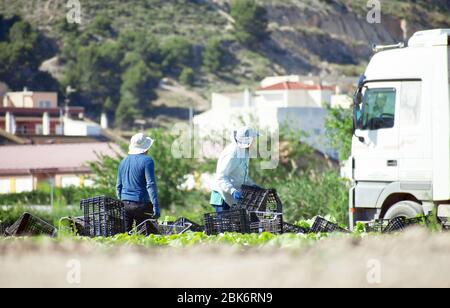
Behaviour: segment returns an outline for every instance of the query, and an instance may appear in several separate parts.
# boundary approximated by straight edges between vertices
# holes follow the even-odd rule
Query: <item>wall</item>
[[[96,124],[88,123],[82,121],[78,121],[67,118],[64,118],[64,135],[67,136],[97,136],[101,135],[101,128],[100,126]]]
[[[34,191],[40,187],[49,185],[49,179],[47,175],[37,175],[33,176],[32,175],[28,176],[18,176],[0,177],[0,194],[8,194]],[[53,177],[54,181],[56,187],[66,188],[71,186],[80,187],[92,187],[93,183],[91,179],[89,179],[89,175],[71,174],[58,174]]]
[[[36,93],[32,92],[9,92],[7,96],[4,101],[6,107],[11,107],[13,106],[19,108],[39,108],[39,101],[46,101],[50,102],[49,108],[57,108],[57,93],[37,92]]]
[[[310,91],[304,90],[287,90],[285,91],[261,91],[256,94],[260,95],[257,98],[257,104],[262,107],[270,105],[270,106],[279,108],[286,107],[309,107],[322,108],[325,103],[330,104],[331,102],[332,91],[326,90],[314,90]]]
[[[347,95],[333,95],[331,98],[331,107],[334,108],[338,108],[351,109],[353,104],[353,100],[351,96]]]
[[[245,94],[243,93],[235,93],[225,94],[213,93],[212,96],[212,109],[222,110],[224,109],[237,108],[244,107],[245,101]]]
[[[258,108],[272,107],[276,107],[280,108],[285,106],[285,91],[270,91],[265,92],[258,92],[259,96],[257,96],[256,100],[256,104]]]
[[[309,134],[302,140],[316,149],[328,155],[333,158],[337,158],[337,154],[335,150],[331,149],[329,145],[329,141],[326,136],[326,130],[325,126],[327,111],[321,108],[282,108],[277,110],[277,116],[279,123],[287,125],[290,129],[299,130],[299,129]]]
[[[20,176],[18,177],[0,177],[0,194],[19,193],[24,192],[28,192],[33,191],[33,177],[31,176]]]
[[[43,123],[42,118],[36,118],[16,117],[16,134],[21,135],[42,135],[42,131],[38,134],[37,126],[41,125],[42,127]],[[59,118],[52,118],[50,125],[50,135],[59,135],[62,133],[60,128],[61,124]],[[1,127],[5,127],[4,121],[0,121]]]
[[[58,106],[58,100],[57,93],[51,93],[35,92],[33,95],[34,107],[40,107],[39,104],[40,101],[46,101],[50,102],[50,107],[47,108],[57,108]]]

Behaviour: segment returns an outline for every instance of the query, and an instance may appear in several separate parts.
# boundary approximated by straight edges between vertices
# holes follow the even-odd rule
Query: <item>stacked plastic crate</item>
[[[80,207],[84,212],[84,222],[85,226],[84,231],[84,235],[91,237],[96,237],[100,236],[105,237],[109,237],[126,232],[125,219],[125,210],[122,202],[105,196],[101,196],[82,200],[80,203]]]
[[[279,234],[283,233],[283,209],[281,201],[275,189],[264,189],[255,187],[245,186],[242,189],[242,198],[237,206],[231,210],[225,212],[205,214],[205,230],[208,235],[217,234],[227,232],[250,233],[256,233],[269,232],[275,234]]]

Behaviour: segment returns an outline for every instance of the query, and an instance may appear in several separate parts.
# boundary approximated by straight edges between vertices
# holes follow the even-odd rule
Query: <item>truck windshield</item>
[[[394,88],[381,88],[379,89],[368,89],[365,93],[363,103],[364,105],[363,109],[362,128],[364,130],[374,130],[390,128],[394,128],[395,118],[395,113],[396,91]]]

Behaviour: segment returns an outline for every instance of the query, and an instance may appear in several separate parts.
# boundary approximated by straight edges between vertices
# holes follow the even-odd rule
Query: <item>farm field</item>
[[[62,237],[57,239],[39,238],[16,238],[0,239],[0,287],[175,287],[179,288],[194,287],[276,288],[281,287],[450,287],[450,266],[448,262],[450,233],[431,233],[422,229],[411,229],[404,233],[393,235],[374,235],[362,234],[317,236],[290,235],[274,236],[269,234],[253,235],[243,235],[231,234],[209,237],[201,233],[190,233],[185,235],[168,237],[152,236],[148,238],[133,236],[119,236],[107,239],[93,239]],[[72,269],[79,267],[79,279],[73,280]]]

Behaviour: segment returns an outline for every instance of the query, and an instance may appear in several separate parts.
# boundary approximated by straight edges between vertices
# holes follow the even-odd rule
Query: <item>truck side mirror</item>
[[[359,87],[353,98],[353,135],[358,138],[358,140],[362,143],[366,142],[365,141],[364,137],[362,137],[356,136],[356,130],[361,127],[360,126],[360,121],[362,114],[361,105],[363,101],[363,87]]]

